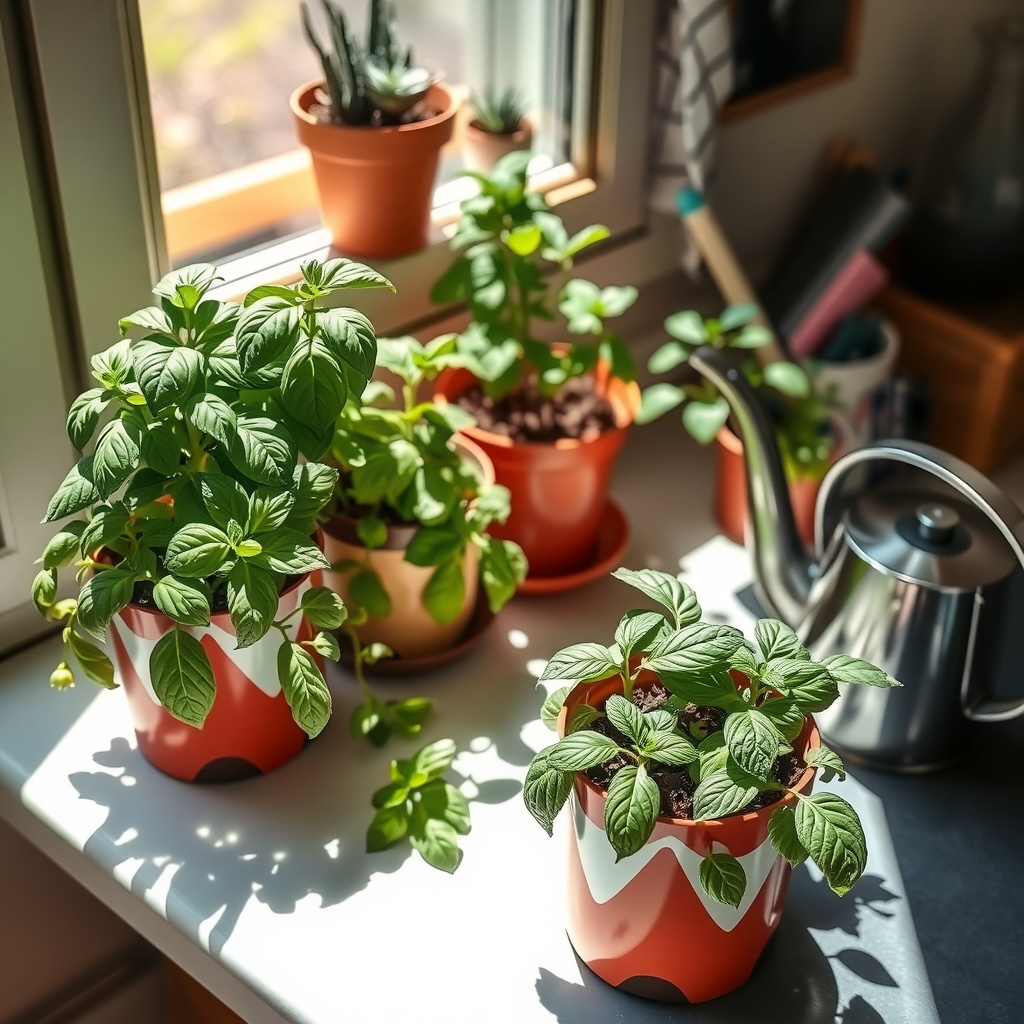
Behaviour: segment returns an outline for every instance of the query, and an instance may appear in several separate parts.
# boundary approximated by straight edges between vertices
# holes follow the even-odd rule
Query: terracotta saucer
[[[629,525],[623,512],[617,504],[609,500],[604,509],[597,545],[592,561],[581,569],[566,575],[538,577],[528,577],[519,587],[519,593],[539,595],[563,592],[583,586],[600,578],[619,566],[620,561],[628,546],[630,538]]]
[[[496,617],[490,609],[485,591],[480,587],[472,617],[460,639],[454,646],[436,653],[408,659],[399,657],[386,658],[364,668],[366,675],[387,676],[401,676],[428,672],[461,658],[478,644]],[[351,648],[345,635],[338,637],[341,650],[340,662],[350,668],[353,662]]]

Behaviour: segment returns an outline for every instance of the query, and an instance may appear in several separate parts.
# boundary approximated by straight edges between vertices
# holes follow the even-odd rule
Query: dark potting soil
[[[661,815],[679,818],[692,819],[693,795],[696,785],[690,776],[687,766],[672,766],[651,762],[647,770],[661,792]],[[725,712],[718,708],[690,704],[677,716],[680,727],[685,734],[690,735],[690,726],[696,724],[702,726],[706,736],[721,729],[725,719]],[[792,752],[779,756],[773,768],[772,778],[783,785],[792,786],[798,781],[806,766],[800,757]],[[633,703],[644,712],[659,707],[668,701],[670,694],[659,682],[650,687],[633,691]],[[587,778],[606,791],[617,771],[631,763],[624,758],[618,757],[607,763],[586,771]],[[613,739],[622,746],[629,746],[630,741],[605,717],[600,717],[589,728]],[[751,812],[776,802],[779,798],[775,792],[759,793],[755,799],[735,813],[739,815]]]
[[[157,609],[153,597],[153,581],[143,580],[135,583],[131,603],[140,607]],[[210,609],[212,614],[228,612],[227,581],[222,581],[212,592],[210,604]],[[302,578],[302,574],[286,576],[281,588],[282,593]]]
[[[399,126],[422,122],[438,116],[443,111],[433,106],[428,106],[422,102],[400,116],[384,115],[378,110],[373,113],[370,127]],[[309,108],[308,112],[319,125],[340,124],[345,125],[346,122],[333,118],[333,108],[329,105],[318,103],[312,103]]]
[[[584,376],[568,380],[553,397],[543,397],[533,385],[523,385],[496,400],[486,395],[480,385],[474,385],[458,397],[457,404],[475,417],[481,429],[510,438],[518,443],[549,443],[565,438],[591,440],[616,425],[614,411],[605,397],[599,394],[594,377]]]

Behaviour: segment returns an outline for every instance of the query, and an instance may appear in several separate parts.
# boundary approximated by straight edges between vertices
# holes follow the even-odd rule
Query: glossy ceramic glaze
[[[589,566],[594,558],[606,512],[608,492],[615,458],[623,446],[641,400],[638,385],[613,379],[598,384],[614,409],[616,426],[589,440],[564,439],[551,443],[515,443],[509,438],[474,427],[463,430],[493,461],[496,481],[511,491],[511,513],[506,524],[492,526],[491,534],[517,542],[523,549],[529,563],[529,578],[566,576]],[[445,401],[454,400],[475,381],[471,374],[462,370],[444,372],[438,379],[435,398]]]
[[[202,730],[181,722],[166,711],[153,694],[148,660],[158,640],[173,628],[174,622],[155,609],[129,605],[113,617],[109,629],[116,679],[125,690],[140,751],[160,772],[187,781],[228,781],[271,771],[299,754],[308,737],[295,722],[280,687],[277,671],[277,654],[282,639],[275,629],[249,647],[236,651],[236,636],[227,612],[212,615],[209,627],[180,627],[201,642],[210,660],[217,693]],[[279,619],[297,608],[302,594],[318,581],[308,576],[281,593],[278,612]],[[294,640],[312,639],[313,631],[304,616],[297,616],[288,628]]]
[[[792,869],[775,851],[768,840],[768,819],[777,804],[749,814],[703,822],[660,817],[645,848],[617,863],[604,831],[605,791],[577,772],[571,801],[572,817],[568,855],[568,935],[576,952],[601,979],[625,991],[664,1001],[699,1002],[716,998],[740,987],[748,978],[779,922]],[[700,862],[707,852],[728,852],[739,859],[747,876],[747,890],[738,909],[710,900],[698,883]],[[600,708],[612,693],[621,693],[621,681],[617,678],[577,685],[567,698],[558,722],[561,736],[575,708],[584,702]],[[810,719],[793,746],[804,751],[820,742]],[[795,788],[809,794],[815,773],[808,768]],[[637,685],[649,684],[655,677],[644,672]]]
[[[362,127],[319,123],[309,112],[324,84],[316,81],[298,88],[290,99],[299,141],[310,149],[319,196],[322,218],[337,248],[354,255],[393,258],[422,249],[427,243],[433,192],[440,150],[451,138],[458,102],[449,89],[439,82],[431,87],[424,102],[441,113],[424,121],[393,127]]]

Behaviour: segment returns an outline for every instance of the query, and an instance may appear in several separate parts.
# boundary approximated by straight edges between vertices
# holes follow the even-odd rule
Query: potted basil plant
[[[609,328],[609,321],[625,312],[637,298],[635,287],[600,287],[571,273],[575,257],[609,235],[607,228],[595,224],[570,237],[562,221],[540,194],[526,192],[529,153],[519,152],[503,157],[490,176],[475,175],[481,194],[463,202],[452,246],[462,251],[431,290],[434,303],[467,302],[472,322],[458,337],[457,349],[467,367],[444,374],[438,381],[438,397],[466,409],[478,422],[463,431],[482,447],[494,464],[497,481],[512,491],[512,511],[507,523],[494,532],[520,543],[529,562],[531,578],[567,576],[592,564],[599,534],[609,515],[607,493],[615,457],[623,444],[640,402],[633,358],[626,343]],[[536,337],[541,321],[558,321],[566,337],[554,347]]]
[[[480,586],[490,613],[496,613],[512,597],[525,572],[525,562],[517,544],[489,536],[490,525],[503,522],[509,514],[509,490],[495,483],[490,461],[477,445],[455,433],[473,422],[457,405],[441,406],[418,398],[419,387],[452,365],[459,365],[455,337],[447,334],[424,345],[411,336],[378,341],[378,366],[396,375],[402,387],[398,406],[392,388],[382,381],[372,381],[360,400],[348,403],[339,416],[331,454],[341,471],[329,518],[325,520],[326,552],[333,569],[328,578],[354,612],[365,610],[363,621],[349,620],[361,645],[384,643],[396,656],[415,662],[447,650],[462,640],[478,611]]]
[[[66,422],[71,442],[84,453],[58,488],[46,511],[46,522],[65,521],[44,550],[32,594],[41,613],[63,626],[64,653],[50,680],[57,689],[73,685],[76,671],[106,687],[124,686],[141,752],[160,770],[185,780],[212,780],[271,770],[290,758],[325,727],[332,706],[321,668],[323,656],[337,657],[337,644],[327,631],[341,626],[347,611],[333,591],[315,585],[326,562],[316,518],[334,494],[338,470],[321,463],[341,409],[362,393],[374,368],[376,341],[370,321],[352,309],[324,309],[320,299],[339,289],[390,286],[378,273],[346,260],[304,264],[299,285],[257,287],[241,305],[208,296],[218,274],[212,265],[194,265],[169,274],[153,289],[158,303],[121,319],[123,339],[92,359],[93,387],[74,400]],[[58,569],[73,567],[79,588],[77,598],[58,599]],[[108,655],[95,641],[107,638]]]
[[[774,619],[758,620],[753,644],[732,626],[704,622],[694,591],[674,577],[657,571],[619,569],[613,574],[657,603],[659,610],[629,610],[619,622],[612,644],[578,643],[552,656],[540,679],[572,681],[546,699],[541,716],[561,737],[532,758],[524,785],[525,803],[547,832],[566,801],[572,803],[568,889],[568,934],[577,953],[599,976],[618,988],[659,999],[698,1002],[716,997],[743,985],[779,922],[791,868],[810,857],[838,895],[850,891],[864,870],[867,853],[863,828],[854,809],[833,791],[811,792],[816,772],[826,781],[845,775],[841,758],[822,743],[811,716],[836,700],[839,684],[899,685],[881,669],[842,654],[814,663],[792,630]]]
[[[767,329],[752,322],[757,312],[755,306],[730,306],[717,318],[704,319],[694,311],[677,312],[665,320],[665,329],[672,339],[660,347],[651,357],[647,368],[656,375],[670,374],[687,361],[691,352],[702,345],[735,350],[742,357],[739,365],[749,383],[761,397],[772,420],[789,487],[799,533],[807,544],[813,543],[814,511],[819,486],[830,465],[840,456],[845,438],[841,423],[805,368],[799,363],[781,360],[762,365],[753,353],[772,339]],[[713,504],[714,515],[723,533],[737,543],[743,544],[747,517],[746,483],[742,442],[728,424],[729,404],[707,380],[683,384],[660,381],[645,390],[636,422],[647,423],[682,405],[682,425],[700,445],[716,441],[716,477]]]

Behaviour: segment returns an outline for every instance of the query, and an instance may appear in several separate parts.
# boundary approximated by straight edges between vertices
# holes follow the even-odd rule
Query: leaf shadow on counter
[[[764,1019],[768,1007],[771,1019],[794,1024],[881,1024],[886,1018],[874,1004],[886,1005],[876,994],[879,986],[889,989],[897,987],[891,974],[877,957],[863,948],[850,948],[828,956],[815,939],[813,932],[838,932],[857,940],[861,915],[893,916],[885,905],[900,898],[887,890],[881,877],[866,874],[843,900],[837,900],[823,880],[815,880],[806,870],[795,871],[787,903],[780,925],[745,986],[717,1000],[691,1005],[656,1002],[618,991],[594,975],[577,955],[583,984],[565,980],[541,967],[535,989],[542,1004],[561,1024],[576,1024],[599,1019],[628,1019],[634,1024],[650,1022],[679,1022],[683,1024],[728,1024],[733,1021]],[[844,1000],[833,963],[856,975],[856,986],[867,991]]]

